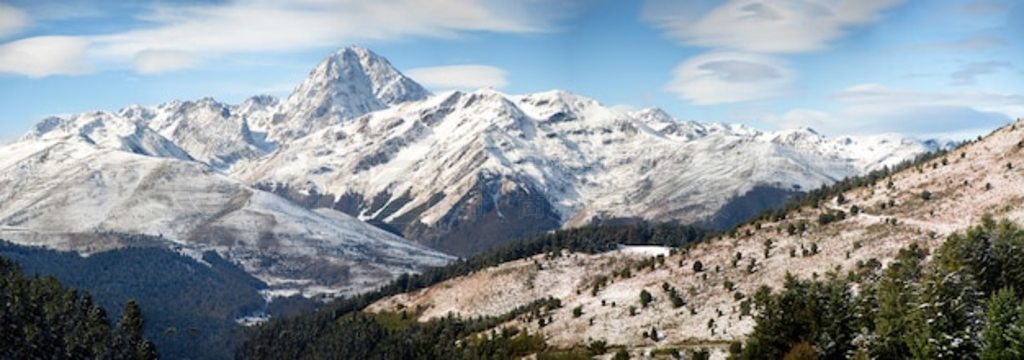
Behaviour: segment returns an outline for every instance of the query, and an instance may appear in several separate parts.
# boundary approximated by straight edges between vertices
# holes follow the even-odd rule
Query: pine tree
[[[889,265],[878,284],[877,293],[878,308],[875,318],[875,334],[877,341],[874,346],[873,355],[878,358],[893,359],[901,359],[910,357],[910,350],[904,340],[913,329],[909,321],[908,316],[912,308],[913,294],[913,286],[922,276],[921,262],[927,254],[914,242],[906,249],[902,249],[897,256],[896,261]]]
[[[1019,332],[1014,327],[1018,320],[1018,308],[1016,295],[1012,289],[1004,288],[994,294],[988,301],[986,316],[986,324],[982,336],[983,347],[981,353],[981,358],[986,360],[1011,359],[1015,357],[1012,347],[1016,337],[1019,337]]]
[[[129,358],[141,360],[144,359],[156,359],[156,354],[155,347],[143,337],[144,321],[139,306],[134,300],[130,300],[125,306],[120,320],[118,323],[116,333],[116,345],[119,354],[133,354]]]
[[[981,330],[980,296],[969,277],[957,272],[949,273],[937,269],[927,276],[921,285],[909,316],[912,331],[907,335],[907,344],[914,359],[964,359],[973,357],[980,348],[980,340],[977,335]]]

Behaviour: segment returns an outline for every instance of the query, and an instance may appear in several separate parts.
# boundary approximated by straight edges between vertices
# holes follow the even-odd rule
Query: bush
[[[574,318],[578,318],[582,316],[583,314],[582,305],[576,307],[572,310],[572,314]]]
[[[630,356],[628,352],[624,349],[619,349],[615,354],[612,359],[615,360],[629,360]]]
[[[795,344],[785,356],[783,360],[818,360],[818,354],[810,344],[806,342],[801,342],[796,344]]]
[[[641,290],[639,297],[640,297],[640,302],[642,307],[647,307],[649,303],[653,302],[653,297],[649,292],[644,289],[645,290]]]
[[[699,261],[695,261],[693,265],[693,271],[696,272],[703,272],[704,270],[704,266],[702,262],[698,260]]]

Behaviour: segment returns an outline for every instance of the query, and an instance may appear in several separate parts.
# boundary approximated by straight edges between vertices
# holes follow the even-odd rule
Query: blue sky
[[[1024,113],[1024,2],[1009,0],[785,0],[647,1],[337,0],[155,1],[151,2],[0,0],[0,139],[17,137],[43,116],[92,110],[115,110],[131,103],[156,104],[175,99],[210,97],[233,103],[262,92],[284,97],[322,57],[345,45],[361,44],[390,59],[393,64],[431,89],[494,87],[510,94],[558,89],[570,90],[622,109],[660,107],[682,120],[743,123],[767,130],[808,126],[830,135],[898,132],[921,137],[967,137],[984,133]]]

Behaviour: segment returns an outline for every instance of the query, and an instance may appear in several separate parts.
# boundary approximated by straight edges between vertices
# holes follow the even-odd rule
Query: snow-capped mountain
[[[405,102],[425,99],[431,94],[417,83],[404,76],[384,58],[363,47],[353,46],[341,50],[328,57],[315,67],[304,82],[297,87],[272,117],[269,126],[272,139],[284,141],[292,140],[339,122]]]
[[[236,176],[314,207],[330,207],[400,230],[405,236],[450,253],[467,254],[486,249],[495,243],[550,229],[619,220],[677,221],[726,227],[779,203],[793,194],[903,160],[931,149],[918,141],[894,135],[829,139],[809,129],[764,132],[740,125],[706,124],[678,121],[655,109],[627,114],[604,106],[594,100],[561,91],[512,96],[487,89],[470,93],[448,92],[417,102],[408,102],[328,127],[291,142],[255,166],[236,169]]]
[[[106,116],[80,117],[44,132],[48,127],[40,126],[22,141],[0,148],[0,238],[18,243],[89,253],[133,245],[124,235],[140,234],[159,238],[168,246],[196,253],[213,249],[278,290],[343,294],[365,291],[398,275],[446,263],[451,258],[330,209],[311,210],[269,193],[252,188],[187,157],[170,145],[162,154],[152,145],[170,143],[149,132],[126,126],[123,118]]]
[[[51,141],[66,140],[82,142],[105,148],[119,150],[147,156],[174,158],[185,160],[191,160],[190,155],[173,142],[152,130],[145,124],[105,112],[98,111],[62,117],[49,117],[36,124],[27,134],[22,137],[22,141]]]
[[[77,141],[93,147],[198,163],[220,173],[216,175],[276,193],[309,209],[336,209],[437,249],[456,254],[471,254],[507,240],[547,230],[608,221],[676,221],[726,227],[780,203],[793,194],[901,161],[931,149],[935,146],[897,135],[828,138],[809,129],[766,132],[740,125],[710,124],[675,119],[657,108],[628,113],[607,107],[594,100],[562,91],[510,96],[493,90],[432,94],[365,47],[349,47],[330,55],[310,72],[309,77],[285,100],[259,95],[234,106],[209,99],[171,102],[156,106],[130,106],[115,113],[99,112],[44,120],[23,141]]]

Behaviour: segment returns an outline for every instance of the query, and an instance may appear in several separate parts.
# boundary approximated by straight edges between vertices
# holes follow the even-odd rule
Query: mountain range
[[[490,89],[431,93],[393,67],[386,59],[362,47],[348,47],[329,56],[284,100],[261,94],[234,106],[209,99],[170,102],[155,106],[133,105],[115,112],[99,111],[43,119],[18,141],[0,148],[0,237],[18,243],[91,253],[133,245],[130,234],[161,238],[161,245],[191,253],[213,250],[271,286],[268,294],[348,294],[366,291],[397,275],[447,263],[457,256],[470,255],[526,235],[585,224],[647,221],[691,223],[725,229],[808,189],[898,163],[944,145],[893,135],[828,138],[808,128],[768,132],[739,125],[709,124],[674,119],[659,109],[626,112],[562,90],[513,96]]]

